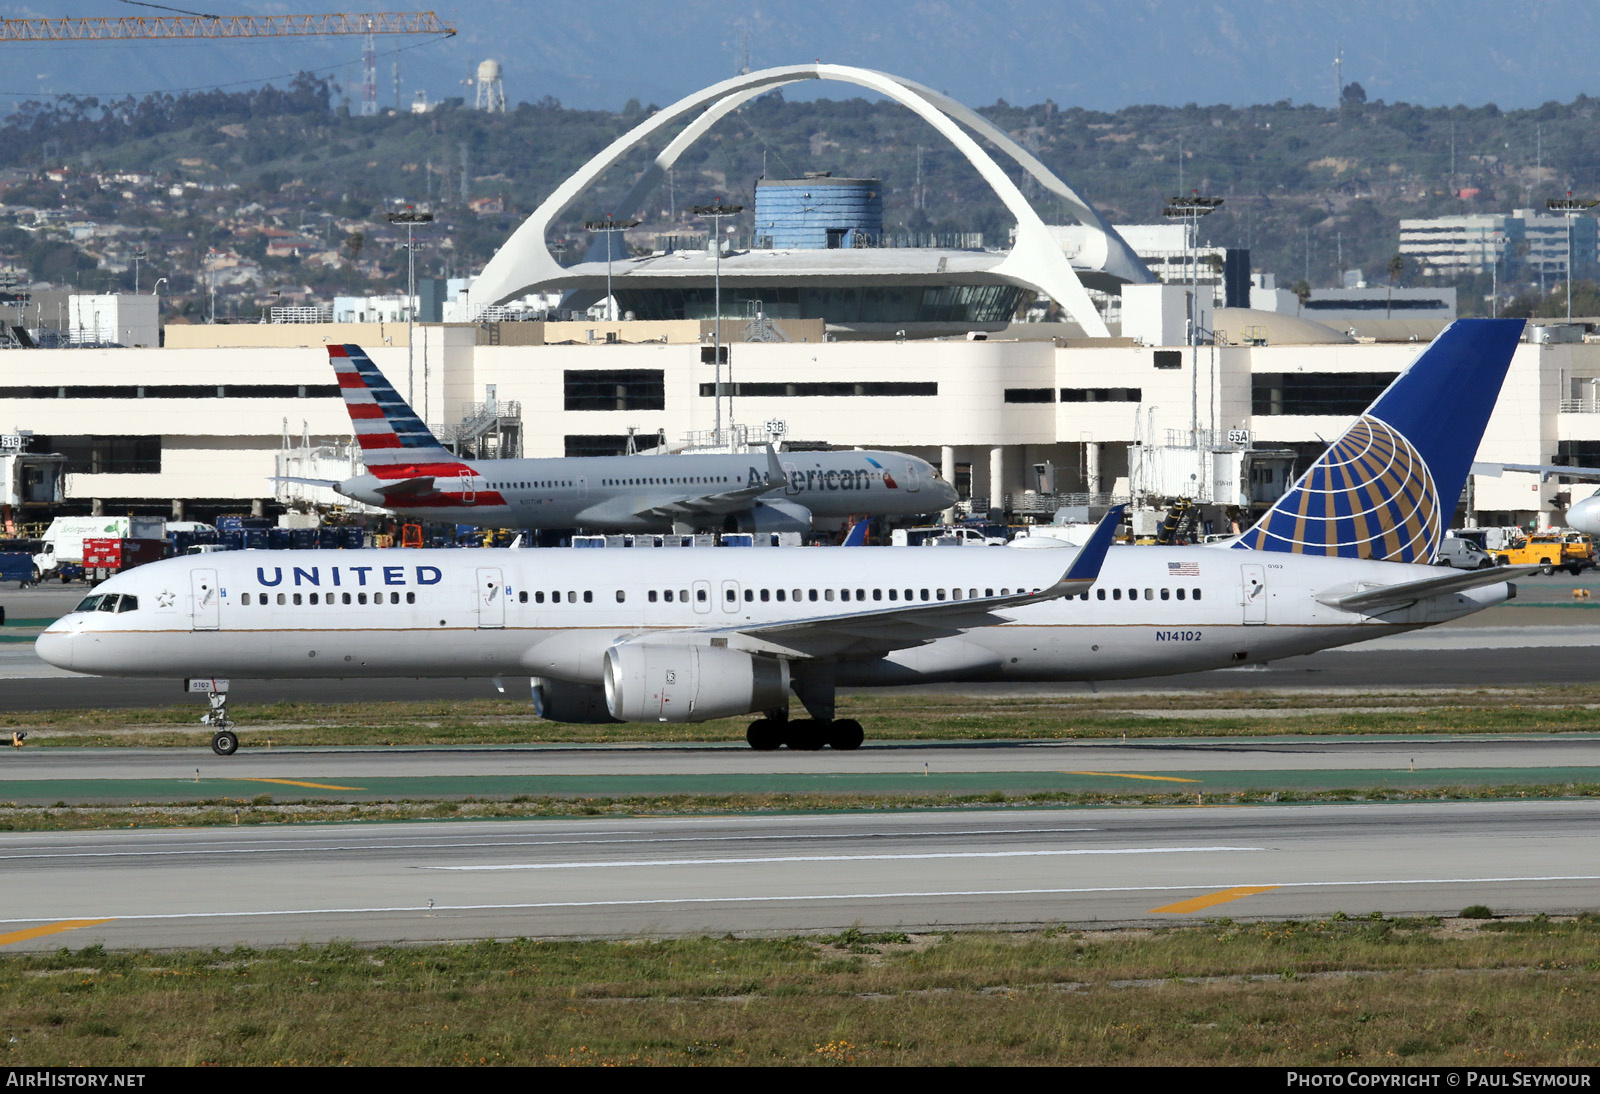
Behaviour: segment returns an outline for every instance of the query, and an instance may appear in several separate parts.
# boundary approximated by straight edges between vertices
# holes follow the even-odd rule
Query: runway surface
[[[360,801],[547,796],[629,798],[675,794],[857,794],[905,796],[1041,792],[1214,793],[1255,790],[1600,783],[1600,735],[1567,735],[1502,737],[1137,739],[1130,741],[881,742],[854,752],[756,752],[740,744],[550,745],[507,747],[311,748],[246,749],[229,758],[201,749],[28,749],[0,751],[0,802],[91,804],[250,800],[265,793],[277,801]]]
[[[372,942],[528,936],[579,937],[902,929],[1053,923],[1100,925],[1188,921],[1216,915],[1277,918],[1331,914],[1452,915],[1468,904],[1486,904],[1499,914],[1592,910],[1600,896],[1600,803],[1491,803],[781,816],[746,818],[647,818],[314,826],[303,829],[141,830],[84,833],[0,834],[0,944],[7,949],[269,945],[340,938]]]
[[[1333,913],[1451,914],[1479,902],[1501,913],[1591,911],[1600,895],[1600,802],[1503,801],[1450,804],[911,811],[872,813],[290,826],[0,835],[0,949],[267,944],[347,938],[368,942],[512,937],[910,929],[1059,922],[1085,925],[1182,921],[1208,915],[1277,918]],[[1019,742],[873,742],[857,753],[753,752],[736,744],[254,750],[223,759],[201,749],[0,751],[0,802],[342,799],[538,794],[630,796],[684,792],[1017,793],[1038,789],[1198,794],[1240,789],[1600,782],[1600,734],[1551,737],[1293,738]],[[1349,711],[1366,691],[1594,682],[1600,618],[1552,583],[1540,595],[1454,625],[1255,668],[1100,685],[1160,718],[1163,692],[1282,690],[1298,711]],[[0,632],[0,711],[190,704],[174,682],[117,681],[59,673],[34,657],[26,626]],[[234,702],[489,697],[488,681],[234,682]],[[1074,686],[952,685],[938,690],[972,694],[1085,694]]]

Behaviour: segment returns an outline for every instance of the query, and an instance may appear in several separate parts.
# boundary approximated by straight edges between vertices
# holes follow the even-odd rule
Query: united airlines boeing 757
[[[1256,524],[1233,544],[1197,547],[1108,547],[1116,510],[1081,550],[1042,539],[980,550],[893,548],[702,549],[641,551],[487,550],[244,551],[161,561],[115,576],[37,639],[38,653],[51,664],[84,673],[188,679],[213,692],[214,749],[227,754],[237,746],[217,677],[530,677],[538,713],[554,720],[690,722],[756,713],[747,737],[755,748],[857,748],[865,735],[859,723],[834,717],[836,688],[946,681],[1088,681],[1182,673],[1279,659],[1444,622],[1508,600],[1523,568],[1442,573],[1430,566],[1522,331],[1521,321],[1460,320],[1444,331]],[[789,719],[791,694],[810,717]]]
[[[770,446],[755,454],[703,454],[462,460],[443,447],[358,345],[329,345],[328,350],[367,469],[363,475],[341,481],[284,477],[292,481],[328,486],[347,497],[407,516],[492,527],[569,528],[617,532],[681,531],[802,532],[810,529],[814,518],[832,519],[855,515],[902,517],[937,512],[953,505],[958,494],[925,460],[895,452],[858,450],[776,453]]]

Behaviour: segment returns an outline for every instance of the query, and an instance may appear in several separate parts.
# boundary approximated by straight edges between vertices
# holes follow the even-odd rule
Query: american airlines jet
[[[704,454],[552,458],[475,461],[459,459],[442,446],[358,345],[329,345],[328,350],[368,472],[343,481],[287,478],[329,487],[350,498],[407,516],[492,527],[571,528],[615,532],[688,531],[705,530],[757,532],[807,531],[815,518],[833,519],[856,515],[900,517],[937,512],[955,504],[957,493],[926,461],[900,453],[868,450],[775,453],[770,446],[754,455]]]
[[[1461,319],[1445,330],[1252,528],[1231,544],[1191,547],[1109,547],[1116,510],[1081,550],[1041,538],[983,550],[921,548],[603,551],[508,549],[231,552],[158,561],[113,577],[36,640],[41,658],[63,668],[92,674],[189,679],[191,690],[211,691],[214,750],[226,755],[238,746],[227,716],[225,678],[530,677],[538,713],[555,720],[692,722],[754,713],[747,737],[754,748],[856,748],[865,736],[859,722],[834,717],[836,688],[946,681],[1088,681],[1173,674],[1269,661],[1444,622],[1508,600],[1524,568],[1443,572],[1430,566],[1520,337],[1521,321]],[[791,694],[809,717],[790,719]]]

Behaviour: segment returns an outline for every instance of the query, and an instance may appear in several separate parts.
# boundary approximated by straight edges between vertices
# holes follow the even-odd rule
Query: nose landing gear
[[[224,678],[186,679],[185,690],[189,693],[205,693],[209,699],[210,709],[200,720],[201,724],[215,727],[217,731],[212,735],[211,747],[216,754],[226,756],[234,754],[238,747],[237,734],[231,731],[234,724],[227,710],[227,694],[229,681]]]

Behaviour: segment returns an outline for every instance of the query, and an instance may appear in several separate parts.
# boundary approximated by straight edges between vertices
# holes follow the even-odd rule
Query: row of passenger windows
[[[485,483],[482,489],[546,489],[570,487],[574,484],[570,481],[558,480],[541,480],[535,481],[500,482]]]
[[[1186,600],[1186,591],[1194,601],[1202,600],[1202,590],[1198,588],[1187,590],[1180,588],[1173,590],[1166,588],[1155,589],[1147,587],[1143,589],[1143,599],[1148,601],[1158,598],[1164,601],[1175,598],[1180,601]],[[1109,599],[1116,601],[1124,599],[1124,591],[1121,587],[1111,588]],[[1140,588],[1128,588],[1126,592],[1126,600],[1140,600]],[[1107,590],[1103,588],[1094,589],[1097,599],[1103,601],[1108,599]],[[1086,592],[1079,595],[1078,599],[1087,601],[1090,595]]]
[[[608,486],[665,485],[691,484],[695,485],[710,484],[724,484],[733,480],[726,476],[666,476],[664,477],[640,477],[624,479],[602,479],[603,484]]]
[[[775,600],[779,602],[792,601],[868,601],[936,601],[974,599],[980,597],[977,587],[966,590],[937,588],[905,589],[831,589],[755,590],[747,588],[743,590],[743,600],[747,602]],[[737,601],[736,589],[725,589],[725,601],[731,604]],[[982,594],[985,598],[997,595],[993,588],[985,588]],[[1001,596],[1011,595],[1008,587],[999,590]]]
[[[743,602],[884,602],[932,602],[980,598],[980,590],[975,587],[964,590],[960,588],[820,589],[743,589]],[[521,591],[517,595],[519,604],[593,603],[593,590]],[[269,605],[275,595],[277,605],[319,604],[319,593],[245,593],[239,598],[242,606]],[[138,609],[137,598],[127,595],[90,596],[78,605],[77,611],[125,612]],[[1202,600],[1202,589],[1143,588],[1143,600]],[[321,595],[322,604],[369,604],[368,592],[328,593]],[[651,590],[646,593],[648,602],[689,603],[689,590]],[[1109,600],[1141,600],[1141,589],[1116,587],[1109,590]],[[740,591],[729,587],[723,591],[726,604],[737,604]],[[387,603],[402,604],[402,593],[389,591]],[[370,593],[371,604],[385,604],[384,592]],[[1094,589],[1097,600],[1108,600],[1107,588]],[[701,604],[708,600],[707,590],[698,589],[695,598]],[[416,593],[406,591],[403,603],[416,604]],[[996,588],[983,588],[982,598],[996,597]],[[626,591],[616,590],[617,603],[626,603]],[[997,595],[1010,596],[1012,589],[1001,586]],[[1076,598],[1087,602],[1090,593],[1084,592]],[[1019,587],[1018,594],[1028,591]]]
[[[345,604],[369,604],[369,593],[363,592],[338,594],[330,592],[321,596],[321,603],[326,605]],[[277,605],[319,604],[319,595],[316,591],[308,594],[277,592],[275,596]],[[254,603],[263,606],[271,604],[273,594],[257,593],[254,597]],[[370,604],[385,604],[385,592],[370,593]],[[402,593],[389,591],[387,603],[399,605],[402,601]],[[240,602],[242,606],[251,606],[253,593],[241,593]],[[415,604],[417,595],[413,592],[405,592],[404,603]]]

